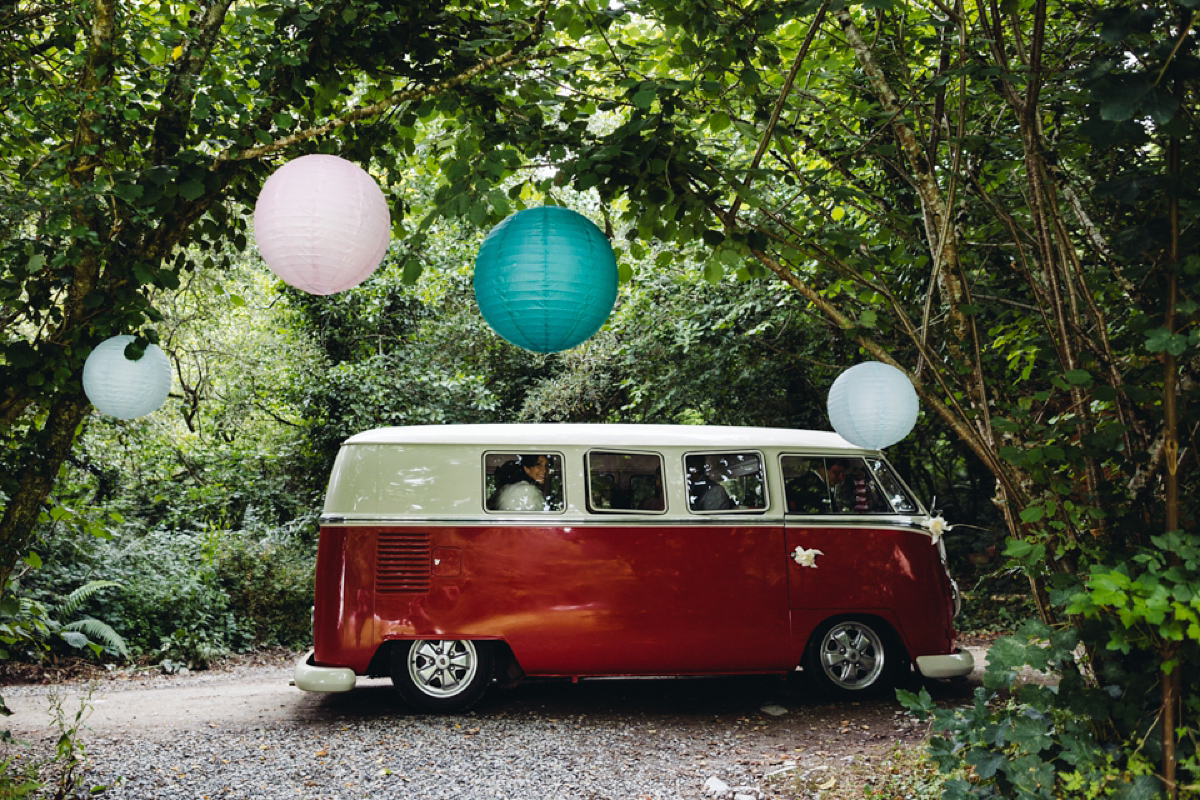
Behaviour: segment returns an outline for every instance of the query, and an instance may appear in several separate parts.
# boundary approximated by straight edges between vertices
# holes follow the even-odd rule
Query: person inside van
[[[813,514],[834,513],[874,513],[891,511],[889,506],[867,474],[863,459],[827,459],[815,458],[808,462],[796,458],[797,464],[804,472],[786,482],[788,509],[791,513]]]
[[[733,508],[732,500],[718,478],[720,466],[715,458],[687,457],[689,500],[692,511],[700,511],[727,510]]]
[[[794,465],[800,472],[785,482],[788,511],[792,513],[811,514],[829,513],[831,509],[831,481],[840,482],[840,475],[830,475],[831,469],[826,466],[825,458],[813,459],[786,459],[788,466]],[[844,469],[840,464],[829,466],[835,471]]]
[[[520,455],[515,461],[506,462],[496,472],[496,490],[488,506],[501,511],[546,511],[544,488],[550,461],[546,455]]]

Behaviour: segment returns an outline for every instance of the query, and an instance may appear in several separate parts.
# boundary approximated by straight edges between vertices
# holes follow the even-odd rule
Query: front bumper
[[[312,662],[314,653],[310,650],[296,662],[294,673],[294,682],[297,688],[311,692],[341,692],[348,691],[354,688],[356,681],[356,676],[353,670],[346,668],[317,666]]]
[[[967,651],[959,650],[952,654],[946,655],[939,655],[917,656],[916,661],[917,670],[926,678],[949,678],[965,676],[973,671],[975,664],[972,654]]]

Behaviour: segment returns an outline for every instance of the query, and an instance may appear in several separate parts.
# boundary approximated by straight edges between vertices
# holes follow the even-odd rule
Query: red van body
[[[357,675],[391,675],[402,695],[423,711],[459,710],[472,704],[498,676],[555,677],[706,675],[791,672],[801,665],[833,690],[849,695],[884,688],[910,663],[931,678],[970,673],[972,658],[954,647],[955,592],[935,526],[875,451],[862,451],[830,433],[768,429],[673,426],[508,425],[397,428],[366,432],[345,442],[332,476],[320,533],[314,616],[314,649],[297,664],[296,685],[315,692],[351,689]],[[489,504],[497,474],[527,453],[549,462],[544,508],[504,511]],[[859,470],[858,505],[837,509],[836,487],[817,505],[801,508],[788,479],[834,472],[835,461]],[[701,508],[696,486],[716,486],[725,497],[722,508]]]

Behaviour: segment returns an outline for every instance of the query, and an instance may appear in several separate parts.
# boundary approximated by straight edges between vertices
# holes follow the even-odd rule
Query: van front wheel
[[[395,643],[391,654],[390,671],[394,687],[407,703],[421,712],[450,713],[464,711],[481,699],[492,681],[494,666],[494,653],[490,642],[478,642],[467,640],[416,640]]]
[[[882,623],[851,619],[843,619],[826,623],[815,633],[805,656],[804,668],[822,688],[837,695],[861,697],[874,695],[893,686],[901,655],[888,629]]]

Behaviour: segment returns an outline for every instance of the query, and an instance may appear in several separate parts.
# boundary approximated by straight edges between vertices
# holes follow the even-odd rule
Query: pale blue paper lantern
[[[919,400],[912,383],[902,371],[886,364],[872,361],[860,363],[842,372],[834,382],[828,394],[827,411],[834,430],[846,440],[863,448],[882,449],[903,439],[913,430],[919,413]]]
[[[157,344],[149,344],[142,357],[136,361],[125,358],[125,347],[136,338],[130,335],[118,335],[105,340],[95,348],[85,361],[82,378],[85,392],[90,402],[103,414],[126,420],[146,415],[160,408],[168,397],[172,381],[170,361]]]
[[[615,255],[603,231],[581,214],[561,207],[545,206],[519,211],[496,225],[483,241],[475,262],[474,285],[476,300],[486,321],[503,339],[528,350],[544,353],[572,348],[592,336],[608,319],[617,298],[618,274]]]

